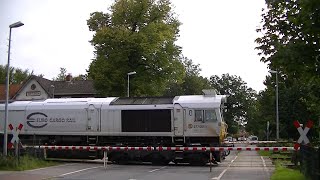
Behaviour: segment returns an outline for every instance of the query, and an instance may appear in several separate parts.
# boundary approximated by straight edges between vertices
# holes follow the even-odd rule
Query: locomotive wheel
[[[203,161],[199,160],[191,160],[190,163],[190,165],[195,166],[205,166],[207,164],[206,161],[202,160]]]
[[[222,157],[220,156],[222,156],[222,152],[218,151],[214,151],[216,152],[213,152],[214,159],[218,162],[221,162]]]
[[[206,165],[208,160],[205,155],[201,154],[193,154],[189,161],[189,164],[195,166],[204,166]]]
[[[129,164],[129,160],[128,159],[124,157],[125,158],[121,158],[115,162],[118,164],[121,165],[125,165]]]
[[[152,165],[165,165],[169,164],[170,161],[166,159],[166,158],[159,154],[153,154],[152,159]]]
[[[129,158],[127,154],[120,154],[122,155],[118,155],[116,159],[113,161],[117,162],[115,163],[121,165],[125,165],[129,164]]]
[[[163,165],[161,166],[165,165],[168,165],[171,161],[163,159],[163,160],[152,161],[152,165]]]

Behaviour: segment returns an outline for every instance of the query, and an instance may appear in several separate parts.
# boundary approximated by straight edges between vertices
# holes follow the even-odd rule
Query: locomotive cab
[[[222,95],[217,95],[215,90],[204,90],[204,95],[177,96],[174,100],[174,117],[173,121],[174,127],[174,135],[175,139],[179,138],[183,138],[184,144],[182,145],[192,147],[192,146],[213,147],[217,147],[221,145],[226,134],[227,129],[227,125],[223,120],[223,108],[226,101],[226,96]],[[203,154],[199,153],[195,154],[190,152],[183,155],[189,157],[188,162],[194,162],[199,159],[203,159],[202,163],[205,163],[204,159],[209,159],[207,154]],[[216,161],[220,161],[221,157],[220,152],[213,152],[214,157]],[[175,142],[176,146],[178,144]]]

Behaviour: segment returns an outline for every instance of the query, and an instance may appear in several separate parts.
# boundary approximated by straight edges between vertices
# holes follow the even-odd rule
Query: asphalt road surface
[[[79,162],[73,163],[68,163],[57,166],[20,172],[0,172],[0,180],[49,179],[59,179],[73,180],[77,179],[112,180],[209,180],[232,180],[230,179],[258,180],[269,179],[274,169],[274,167],[269,159],[259,156],[256,151],[244,151],[240,152],[232,152],[223,162],[216,166],[212,166],[212,173],[209,166],[199,167],[201,166],[179,165],[170,164],[167,166],[153,166],[149,164],[120,165],[112,164],[108,164],[106,168],[103,167],[103,163],[99,162],[92,163],[83,163]]]

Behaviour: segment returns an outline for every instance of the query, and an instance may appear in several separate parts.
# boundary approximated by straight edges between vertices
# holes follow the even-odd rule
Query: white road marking
[[[265,161],[263,157],[261,156],[260,156],[263,163],[263,166],[266,167]]]
[[[147,171],[151,173],[165,168],[168,166],[163,166],[163,167],[149,171]]]
[[[266,173],[268,175],[268,179],[270,176],[269,172],[266,166],[265,160],[264,160],[263,156],[260,156],[262,161],[263,165],[264,168],[263,168]]]
[[[94,167],[82,169],[75,171],[74,171],[67,173],[56,176],[56,177],[60,177],[72,174],[78,173],[84,171],[98,168],[102,167],[104,166],[97,166],[95,167]]]
[[[235,156],[235,157],[229,164],[226,169],[224,169],[222,173],[217,177],[213,177],[212,180],[220,180],[221,178],[226,172],[230,167],[235,160],[236,160],[238,156]]]
[[[69,164],[64,164],[60,165],[52,166],[41,168],[34,169],[30,170],[26,170],[27,172],[38,171],[36,170],[41,170],[49,168],[61,167],[64,166],[73,165],[76,163],[71,163]]]

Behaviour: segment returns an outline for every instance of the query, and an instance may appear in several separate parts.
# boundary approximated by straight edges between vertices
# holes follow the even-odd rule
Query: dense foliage
[[[219,94],[228,95],[227,102],[227,111],[224,116],[226,121],[228,125],[228,133],[234,134],[238,132],[240,126],[245,126],[250,119],[254,118],[252,114],[256,97],[256,92],[251,88],[247,87],[246,83],[239,77],[234,75],[224,74],[220,77],[216,75],[210,77],[211,88],[212,87],[217,90]]]
[[[278,72],[279,80],[279,97],[280,131],[280,137],[285,138],[295,138],[299,135],[293,127],[292,122],[298,119],[302,124],[311,119],[317,122],[320,116],[320,72],[319,65],[320,47],[319,43],[320,37],[320,4],[318,0],[294,0],[290,1],[274,0],[266,0],[267,9],[262,12],[262,27],[256,30],[263,35],[255,40],[258,44],[257,48],[260,52],[262,62],[268,63],[269,68]],[[261,106],[260,113],[266,115],[263,120],[267,120],[274,119],[271,114],[276,114],[268,107],[274,107],[274,100],[271,99],[275,93],[274,89],[275,85],[274,74],[271,81],[270,78],[266,80],[267,90],[261,94],[260,105]],[[319,127],[314,127],[312,134],[315,137]]]
[[[33,72],[29,72],[29,70],[28,69],[24,70],[19,68],[11,67],[10,68],[10,84],[20,84],[26,80],[29,76],[33,74]],[[6,80],[7,73],[7,69],[6,66],[2,65],[0,65],[0,82],[1,84],[5,84]]]
[[[200,75],[201,69],[199,64],[194,64],[192,60],[185,57],[183,61],[183,63],[185,71],[185,75],[181,83],[177,82],[174,82],[168,85],[168,87],[166,90],[165,94],[166,96],[187,95],[197,95],[202,94],[202,90],[205,89],[210,89],[211,87],[208,79]]]
[[[67,74],[67,69],[62,67],[60,67],[60,72],[56,77],[56,78],[51,79],[54,81],[65,81],[68,74],[72,76],[72,74],[70,73]],[[88,74],[80,74],[71,78],[73,79],[71,80],[87,80],[89,79]]]
[[[200,75],[200,64],[194,64],[192,60],[185,57],[181,54],[181,48],[174,44],[178,37],[180,23],[175,17],[169,0],[116,0],[108,13],[100,12],[93,12],[87,23],[90,30],[95,33],[91,42],[95,49],[95,57],[89,66],[88,73],[89,77],[93,79],[96,89],[106,96],[122,96],[126,95],[127,85],[127,73],[134,71],[138,73],[130,76],[130,94],[133,96],[152,96],[163,95],[168,96],[202,94],[202,89],[216,88],[220,94],[231,95],[228,99],[230,106],[225,118],[229,125],[229,133],[235,133],[239,130],[238,125],[244,126],[250,118],[253,118],[253,112],[249,110],[254,108],[256,92],[247,87],[245,82],[239,77],[225,74],[220,78],[216,74],[209,79]]]
[[[90,65],[88,72],[90,77],[95,80],[94,82],[96,89],[106,96],[123,96],[126,94],[127,82],[127,73],[134,71],[138,73],[130,77],[130,94],[133,96],[147,96],[162,95],[165,91],[168,85],[174,83],[181,83],[184,76],[184,69],[181,60],[181,49],[174,43],[177,39],[179,30],[180,23],[176,18],[171,8],[171,4],[169,0],[116,0],[110,9],[110,13],[96,12],[92,13],[90,18],[87,22],[90,30],[95,33],[91,42],[95,49],[95,57]]]

